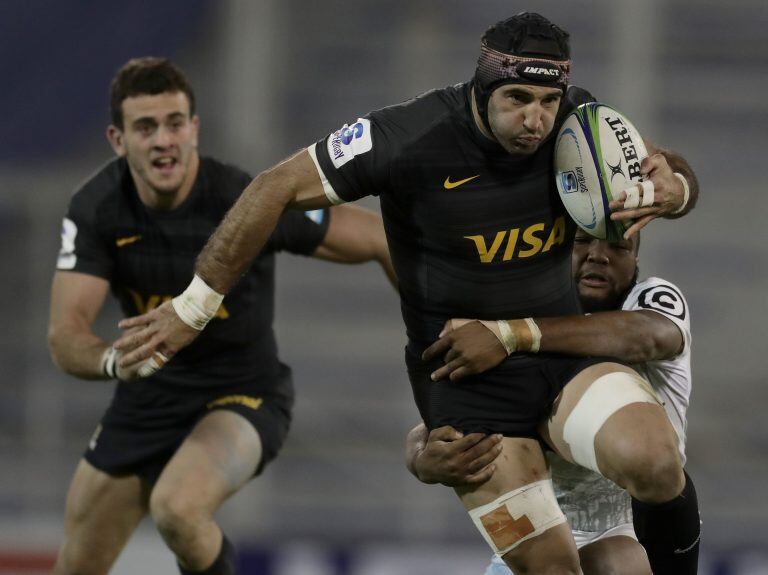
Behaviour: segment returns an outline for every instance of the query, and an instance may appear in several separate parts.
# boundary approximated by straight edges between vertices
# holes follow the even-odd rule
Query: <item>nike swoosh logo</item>
[[[117,247],[122,247],[139,241],[143,237],[140,235],[136,235],[117,239],[116,244]]]
[[[462,185],[480,176],[479,174],[474,176],[454,182],[450,181],[450,176],[445,179],[443,185],[445,189],[452,189]]]
[[[676,549],[672,552],[675,554],[683,554],[688,552],[692,550],[699,542],[700,538],[700,533],[699,535],[693,543],[688,547],[684,549]]]

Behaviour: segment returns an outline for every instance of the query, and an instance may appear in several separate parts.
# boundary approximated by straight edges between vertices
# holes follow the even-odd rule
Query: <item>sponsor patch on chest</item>
[[[566,229],[565,220],[563,216],[557,218],[551,226],[543,222],[533,224],[523,229],[517,228],[499,230],[490,236],[482,235],[463,236],[467,240],[473,242],[478,257],[481,263],[491,263],[495,261],[508,261],[514,258],[526,258],[547,252],[555,246],[562,245],[566,238]]]

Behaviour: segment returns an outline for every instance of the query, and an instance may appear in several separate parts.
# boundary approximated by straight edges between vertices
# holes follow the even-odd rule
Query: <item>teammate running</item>
[[[538,424],[547,417],[562,390],[562,399],[548,429],[552,445],[568,460],[597,471],[622,486],[664,519],[648,529],[660,543],[649,547],[661,557],[671,556],[680,545],[668,528],[682,515],[685,521],[698,521],[686,506],[686,483],[673,430],[657,398],[633,369],[604,359],[535,354],[535,328],[520,334],[518,352],[494,370],[459,382],[429,380],[439,364],[422,361],[421,353],[436,340],[446,320],[453,317],[503,318],[580,314],[580,308],[569,268],[575,225],[569,220],[555,190],[551,169],[554,138],[564,115],[592,96],[568,84],[570,61],[568,34],[538,14],[523,13],[492,26],[483,37],[474,81],[426,93],[408,102],[370,113],[258,176],[245,191],[199,255],[193,281],[184,293],[149,313],[120,323],[123,328],[138,330],[123,336],[116,345],[127,353],[120,363],[126,368],[148,360],[156,367],[191,342],[214,314],[219,302],[266,243],[270,231],[287,208],[317,208],[379,194],[389,243],[398,277],[408,340],[406,361],[419,410],[428,428],[450,425],[462,431],[502,433],[505,457],[489,482],[456,490],[471,517],[493,550],[518,572],[580,573],[574,541],[553,493],[539,439]],[[650,207],[622,210],[618,217],[640,218],[631,233],[655,217],[676,217],[690,210],[699,192],[692,171],[680,156],[649,147],[651,155],[642,162],[641,172],[655,189]],[[612,403],[598,401],[607,386],[614,390]],[[658,572],[683,575],[694,571],[676,568]],[[635,512],[635,521],[647,521],[646,514]]]
[[[581,356],[590,355],[612,356],[635,365],[660,396],[678,437],[681,460],[685,462],[686,415],[691,389],[690,351],[690,318],[685,300],[675,285],[654,277],[636,284],[639,236],[614,243],[594,239],[578,230],[573,254],[574,274],[583,307],[591,316],[554,318],[540,322],[542,333],[541,349],[552,349]],[[586,575],[647,575],[651,567],[633,529],[630,497],[625,491],[596,473],[569,463],[550,452],[548,456],[558,502],[568,518],[579,552],[582,569]],[[498,437],[473,434],[463,437],[451,427],[435,429],[428,436],[425,425],[421,424],[411,431],[407,440],[408,466],[415,476],[426,482],[456,485],[467,482],[480,483],[488,479],[494,471],[493,460],[499,455]],[[489,369],[503,361],[507,354],[499,340],[486,328],[476,324],[450,331],[427,351],[429,355],[451,354],[454,358],[446,367],[452,378],[459,380],[462,373],[472,374]],[[497,557],[485,575],[507,575],[511,572]],[[692,533],[693,544],[681,551],[697,558],[700,539]],[[451,327],[465,323],[452,320]]]
[[[177,356],[165,369],[147,378],[146,366],[120,367],[120,352],[92,332],[92,325],[110,289],[127,317],[152,309],[185,287],[193,270],[195,256],[251,178],[241,170],[197,154],[198,125],[193,91],[182,72],[166,59],[145,58],[128,61],[115,76],[111,89],[112,122],[106,134],[118,157],[99,170],[73,196],[62,228],[62,246],[53,282],[49,336],[52,358],[63,371],[83,379],[119,380],[112,403],[97,428],[74,475],[67,500],[65,536],[54,570],[55,574],[106,574],[141,519],[149,512],[169,548],[176,555],[181,573],[234,574],[234,551],[212,516],[222,503],[262,470],[278,453],[289,427],[294,394],[290,369],[279,361],[273,330],[275,253],[282,250],[348,263],[378,260],[391,275],[391,266],[380,216],[351,206],[307,212],[289,212],[279,218],[259,258],[245,270],[225,300],[216,306],[215,316],[205,334]]]

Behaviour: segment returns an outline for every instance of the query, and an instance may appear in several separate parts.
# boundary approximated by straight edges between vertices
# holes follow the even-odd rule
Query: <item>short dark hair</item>
[[[189,100],[191,117],[195,112],[195,100],[194,93],[184,73],[167,58],[143,57],[130,60],[121,67],[111,82],[110,93],[110,108],[112,124],[123,130],[123,119],[122,102],[129,97],[144,95],[154,95],[169,92],[183,92]]]

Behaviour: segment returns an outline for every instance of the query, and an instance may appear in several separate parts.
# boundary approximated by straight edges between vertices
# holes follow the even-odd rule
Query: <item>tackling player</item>
[[[686,414],[691,390],[690,350],[690,317],[685,300],[675,285],[654,277],[636,284],[639,236],[614,243],[597,240],[578,230],[573,255],[574,275],[585,312],[597,312],[580,319],[576,317],[551,318],[541,322],[542,349],[557,349],[565,353],[611,356],[635,365],[662,398],[666,412],[677,434],[681,458],[685,463]],[[651,572],[647,557],[637,540],[632,524],[631,500],[626,492],[597,473],[572,465],[553,453],[547,453],[558,501],[569,521],[579,552],[582,569],[586,575],[644,575]],[[407,441],[407,464],[412,473],[425,482],[455,485],[467,482],[480,483],[488,479],[494,471],[493,460],[500,452],[497,437],[472,434],[463,437],[451,427],[435,429],[429,434],[422,423],[412,430]],[[449,353],[455,358],[445,369],[453,379],[491,368],[508,356],[500,341],[486,328],[476,324],[448,333],[426,353],[431,356]],[[506,575],[511,571],[495,557],[485,575]],[[691,557],[698,557],[699,541],[698,532],[691,534],[692,544],[681,551]],[[452,320],[451,328],[465,323]]]
[[[237,168],[197,154],[199,121],[193,91],[182,72],[167,59],[143,58],[129,61],[119,71],[111,83],[111,122],[106,136],[118,157],[99,170],[73,195],[62,228],[62,246],[52,287],[49,340],[53,360],[63,371],[83,379],[119,380],[115,395],[77,468],[67,497],[64,540],[54,570],[55,574],[106,574],[141,519],[149,512],[168,547],[175,553],[181,573],[234,574],[234,551],[212,516],[222,503],[262,470],[278,453],[290,425],[293,393],[290,369],[279,361],[273,330],[275,253],[282,250],[347,263],[378,260],[393,279],[381,218],[373,212],[346,207],[287,213],[279,218],[260,257],[247,268],[225,300],[216,306],[215,316],[205,334],[154,376],[145,364],[129,368],[119,366],[120,352],[91,331],[108,291],[113,291],[126,317],[148,311],[184,288],[193,269],[195,256],[251,178]]]
[[[580,311],[569,268],[575,225],[568,217],[553,185],[552,164],[554,137],[564,116],[592,96],[569,84],[570,56],[568,34],[538,14],[522,13],[492,26],[482,38],[480,56],[473,81],[427,93],[407,102],[370,113],[258,176],[246,189],[199,256],[193,281],[183,294],[147,314],[121,322],[121,327],[138,331],[124,335],[115,345],[127,353],[120,363],[126,367],[163,355],[170,358],[199,334],[224,296],[266,243],[270,231],[286,208],[318,208],[379,194],[389,245],[397,273],[408,340],[406,359],[417,405],[429,428],[451,425],[464,432],[478,431],[504,434],[504,463],[487,483],[456,490],[475,524],[494,551],[519,572],[579,573],[578,555],[565,519],[557,505],[539,442],[538,424],[548,416],[555,398],[569,384],[549,429],[552,444],[562,456],[603,474],[624,487],[638,500],[658,508],[664,520],[650,530],[661,541],[652,553],[672,554],[677,545],[667,531],[680,515],[693,522],[688,509],[679,510],[687,488],[673,431],[659,402],[633,369],[603,359],[531,354],[513,355],[496,369],[461,382],[431,381],[429,375],[439,366],[421,359],[422,352],[436,340],[446,320],[453,317],[483,318],[574,315]],[[654,185],[654,197],[643,198],[647,207],[624,210],[616,217],[639,218],[631,233],[655,217],[678,217],[693,208],[698,192],[694,175],[682,157],[650,146],[651,155],[642,162],[641,174]],[[535,337],[521,337],[519,351],[534,351]],[[617,391],[612,402],[599,402],[606,385]],[[683,575],[691,570],[665,571]]]

